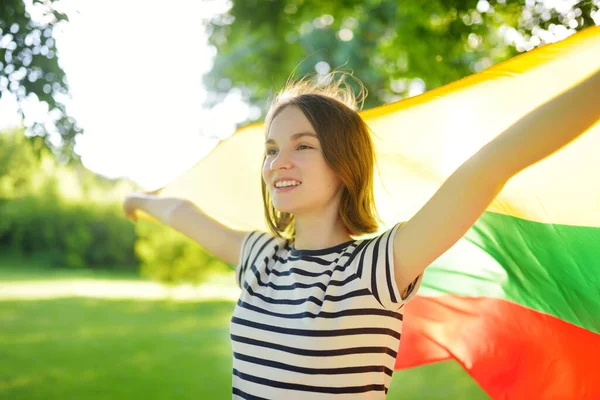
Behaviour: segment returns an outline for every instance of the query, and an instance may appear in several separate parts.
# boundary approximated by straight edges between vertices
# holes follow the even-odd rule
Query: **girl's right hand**
[[[123,203],[123,207],[126,218],[134,221],[138,220],[135,210],[139,207],[137,202],[139,198],[139,193],[135,192],[127,196],[126,197]]]

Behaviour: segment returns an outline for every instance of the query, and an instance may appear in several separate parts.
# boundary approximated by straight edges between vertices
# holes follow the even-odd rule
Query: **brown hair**
[[[273,119],[286,107],[292,105],[297,106],[309,120],[319,138],[325,160],[329,166],[340,179],[344,187],[340,202],[339,213],[349,235],[356,236],[377,231],[380,220],[374,201],[374,166],[376,162],[374,148],[368,127],[358,113],[358,101],[348,86],[341,86],[344,79],[344,74],[337,80],[333,79],[335,71],[322,78],[326,82],[323,86],[322,81],[310,80],[305,77],[296,81],[289,80],[273,101],[265,119],[265,136],[267,136]],[[295,228],[294,217],[291,213],[281,212],[275,209],[272,203],[268,188],[261,176],[261,184],[265,218],[270,231],[278,237],[295,239]],[[359,81],[363,105],[366,95],[366,89]]]

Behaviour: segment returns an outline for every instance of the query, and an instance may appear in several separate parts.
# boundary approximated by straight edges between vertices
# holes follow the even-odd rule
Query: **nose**
[[[280,151],[275,158],[273,158],[270,164],[270,168],[272,172],[273,171],[284,168],[288,170],[291,166],[291,163],[289,157],[285,151]]]

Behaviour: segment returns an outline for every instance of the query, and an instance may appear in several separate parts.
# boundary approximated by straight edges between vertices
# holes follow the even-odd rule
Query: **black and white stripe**
[[[399,223],[391,229],[372,239],[348,242],[322,250],[297,250],[287,241],[264,232],[250,232],[244,239],[235,277],[242,291],[231,320],[231,339],[233,354],[233,399],[291,399],[358,398],[385,398],[391,379],[401,335],[403,315],[403,305],[415,295],[420,285],[420,277],[416,279],[406,299],[402,300],[393,275],[393,238]]]

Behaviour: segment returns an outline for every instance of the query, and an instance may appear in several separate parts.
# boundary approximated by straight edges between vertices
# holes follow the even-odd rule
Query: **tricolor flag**
[[[567,399],[600,398],[600,123],[561,150],[514,176],[466,235],[427,269],[417,298],[407,305],[404,332],[395,368],[401,369],[455,358],[491,397],[518,399],[549,398]],[[360,112],[373,132],[379,170],[376,174],[376,203],[385,224],[380,233],[399,221],[409,220],[463,162],[524,115],[582,80],[600,67],[600,26],[582,31],[560,42],[546,45],[453,83],[418,96]],[[210,216],[235,229],[266,231],[260,190],[261,166],[265,134],[262,123],[244,127],[219,145],[190,170],[157,192],[162,196],[189,198]]]

